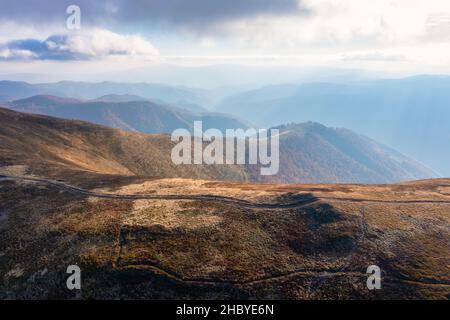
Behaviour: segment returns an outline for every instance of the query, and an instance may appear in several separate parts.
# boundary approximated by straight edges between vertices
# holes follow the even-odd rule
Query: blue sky
[[[229,64],[251,66],[310,67],[358,69],[403,74],[428,73],[450,73],[450,1],[446,0],[258,0],[229,0],[225,1],[203,0],[134,0],[72,1],[50,0],[45,1],[0,0],[0,74],[25,72],[96,73],[106,71],[116,72],[166,64],[185,66],[197,66]],[[69,30],[66,26],[66,7],[73,3],[81,8],[81,30]]]

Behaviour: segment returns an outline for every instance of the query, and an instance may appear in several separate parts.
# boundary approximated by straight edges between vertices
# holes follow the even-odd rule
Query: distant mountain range
[[[214,110],[229,112],[245,119],[250,119],[258,125],[268,127],[282,123],[312,121],[316,121],[330,126],[347,128],[371,137],[429,165],[443,175],[450,177],[450,77],[442,76],[419,76],[404,79],[368,81],[346,84],[314,83],[299,85],[282,85],[270,86],[233,95],[220,102]]]
[[[121,95],[115,94],[110,94],[91,100],[92,101],[109,102],[114,103],[125,102],[148,101],[152,101],[157,103],[157,100],[152,100],[144,98],[139,96],[126,94]],[[198,104],[180,101],[175,104],[171,104],[172,106],[196,112],[208,112],[208,110]],[[160,101],[159,104],[168,104],[163,101]]]
[[[158,84],[105,82],[96,83],[82,82],[64,81],[53,83],[32,84],[18,81],[0,81],[0,101],[16,100],[30,97],[36,95],[50,95],[88,100],[96,99],[99,97],[114,98],[118,99],[121,95],[126,97],[137,96],[143,99],[159,102],[174,104],[182,104],[186,106],[193,105],[198,105],[202,106],[211,104],[211,100],[204,90],[192,88]]]
[[[204,129],[217,128],[221,130],[236,128],[247,128],[246,124],[234,117],[225,114],[202,112],[194,112],[168,105],[160,104],[142,99],[139,102],[138,97],[111,95],[88,101],[44,95],[39,95],[28,98],[14,101],[7,103],[7,107],[14,110],[63,118],[81,120],[115,128],[131,131],[138,131],[144,133],[170,133],[179,128],[185,128],[191,130],[195,120],[202,121]],[[110,102],[113,101],[125,101],[131,100],[127,102]]]
[[[117,94],[109,94],[96,98],[91,100],[93,101],[107,102],[118,103],[123,102],[144,101],[148,101],[150,100],[139,96],[127,94],[121,94],[123,95]]]
[[[335,146],[329,150],[325,148],[320,158],[313,158],[322,164],[313,166],[297,154],[290,160],[284,158],[286,165],[293,173],[281,171],[277,181],[285,182],[324,181],[350,181],[387,182],[431,177],[437,175],[450,176],[450,108],[450,77],[420,76],[405,79],[368,81],[343,84],[321,83],[275,85],[228,96],[215,106],[214,110],[228,114],[208,112],[203,106],[211,104],[211,91],[189,88],[140,83],[132,84],[108,82],[96,83],[61,81],[57,83],[33,84],[22,82],[0,81],[0,102],[8,100],[2,104],[14,110],[35,113],[69,119],[75,119],[120,129],[145,133],[169,133],[178,128],[192,129],[194,120],[203,120],[204,129],[215,128],[222,130],[252,126],[271,127],[287,123],[319,122],[331,127],[346,128],[365,135],[390,147],[371,147],[382,150],[389,150],[391,159],[400,159],[390,153],[394,149],[424,164],[416,163],[405,172],[403,164],[381,169],[383,161],[368,154],[367,158],[378,159],[379,163],[361,163],[361,157],[355,161],[364,167],[352,167],[353,161],[347,162],[348,169],[338,174],[336,170],[327,170],[332,164],[324,160],[335,152]],[[302,154],[315,152],[307,138],[298,147]],[[323,137],[314,132],[318,151]],[[304,169],[300,176],[294,166]],[[296,150],[287,149],[286,154],[292,155]],[[343,150],[338,148],[339,152],[349,150],[350,146]],[[337,156],[343,161],[348,158]],[[378,170],[370,166],[377,165]]]
[[[344,129],[331,129],[315,123],[308,123],[278,127],[280,131],[280,170],[278,176],[259,176],[259,167],[252,165],[173,165],[170,156],[173,143],[168,135],[147,135],[142,133],[128,132],[83,122],[22,113],[0,108],[0,166],[29,165],[34,173],[47,176],[62,170],[84,173],[111,174],[131,176],[160,177],[181,177],[223,180],[254,181],[266,181],[289,183],[325,183],[344,182],[367,183],[383,183],[436,177],[432,171],[412,160],[374,141]],[[47,106],[48,110],[56,110],[77,108],[78,114],[98,108],[103,111],[104,106],[99,106],[71,101],[57,100],[54,105]],[[164,124],[166,120],[173,121],[171,117],[153,117],[153,122],[160,121],[159,127],[168,128],[173,124]],[[124,109],[129,114],[129,105],[118,104],[114,110]],[[86,112],[89,116],[101,114],[96,112]]]

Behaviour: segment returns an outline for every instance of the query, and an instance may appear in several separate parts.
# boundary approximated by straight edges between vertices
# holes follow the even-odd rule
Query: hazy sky
[[[45,1],[0,0],[0,74],[44,72],[78,72],[93,73],[124,70],[163,64],[174,64],[188,66],[223,64],[345,68],[382,71],[390,73],[450,73],[450,1],[446,0],[231,0],[224,1],[208,0],[113,0]],[[66,7],[76,3],[81,9],[81,30],[69,30],[66,26]]]

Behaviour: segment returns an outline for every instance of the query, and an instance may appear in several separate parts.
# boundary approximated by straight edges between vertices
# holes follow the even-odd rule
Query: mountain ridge
[[[108,81],[99,82],[61,81],[53,83],[38,83],[34,84],[21,81],[14,81],[4,80],[0,82],[0,95],[5,100],[15,100],[27,98],[36,95],[50,95],[75,98],[85,100],[91,100],[103,96],[112,94],[121,95],[131,95],[140,96],[146,99],[174,104],[179,103],[205,105],[209,105],[211,102],[206,91],[200,89],[178,86],[173,86],[156,83],[146,83],[142,82],[136,83],[124,83]]]
[[[420,76],[410,78],[366,81],[355,83],[310,83],[295,85],[290,84],[265,87],[230,96],[217,105],[214,110],[223,110],[244,118],[251,117],[256,124],[266,127],[288,122],[316,121],[327,126],[342,127],[364,134],[376,140],[416,159],[444,175],[450,176],[450,149],[446,147],[450,136],[450,110],[447,106],[450,102],[450,76]]]
[[[110,102],[94,100],[82,100],[45,95],[38,95],[23,99],[12,101],[4,105],[13,110],[34,113],[68,119],[74,119],[86,121],[98,124],[130,131],[136,131],[146,133],[170,133],[179,128],[184,128],[192,131],[194,121],[203,121],[204,128],[217,128],[221,129],[230,128],[247,128],[247,125],[235,117],[226,114],[207,112],[195,112],[169,105],[156,103],[151,101]]]
[[[45,176],[54,167],[93,172],[100,174],[114,174],[140,177],[190,177],[214,180],[229,180],[286,183],[326,183],[337,182],[360,183],[386,183],[435,177],[435,174],[414,161],[367,138],[363,138],[349,131],[342,131],[317,124],[307,123],[281,127],[280,138],[280,172],[273,176],[260,176],[260,165],[189,165],[175,166],[171,160],[171,150],[175,144],[170,139],[170,135],[158,134],[149,135],[137,132],[124,131],[80,121],[66,120],[40,115],[28,114],[0,108],[0,151],[0,165],[25,165],[38,167],[36,170]],[[362,159],[362,154],[369,158]]]

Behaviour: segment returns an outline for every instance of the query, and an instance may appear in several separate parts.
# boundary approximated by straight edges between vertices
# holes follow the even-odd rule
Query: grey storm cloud
[[[305,11],[299,4],[298,0],[228,0],[224,1],[210,0],[176,0],[154,1],[137,0],[132,2],[134,4],[121,7],[123,10],[121,14],[123,19],[130,20],[139,19],[141,20],[154,19],[166,21],[175,24],[183,24],[196,26],[202,24],[208,24],[241,18],[250,17],[260,15],[276,15],[298,13],[304,13]]]
[[[0,0],[0,20],[13,20],[17,22],[27,22],[37,25],[51,21],[65,23],[66,14],[65,10],[68,5],[75,4],[81,7],[83,20],[85,23],[98,25],[111,23],[131,25],[143,25],[166,24],[170,26],[180,26],[197,29],[210,25],[219,24],[230,20],[243,19],[261,15],[268,16],[301,14],[307,14],[308,10],[302,6],[300,0],[127,0],[106,0],[102,1],[74,0],[54,0],[32,1],[17,0],[13,1],[7,0]]]

